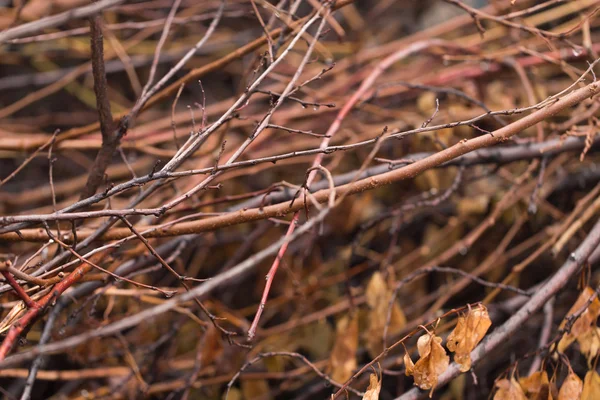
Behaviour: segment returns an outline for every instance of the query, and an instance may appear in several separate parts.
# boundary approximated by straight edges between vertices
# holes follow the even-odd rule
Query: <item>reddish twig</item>
[[[30,298],[26,292],[19,284],[12,275],[11,273],[5,270],[0,271],[0,272],[8,283],[13,289],[17,295],[25,304],[29,309],[34,309],[39,308],[39,304]]]

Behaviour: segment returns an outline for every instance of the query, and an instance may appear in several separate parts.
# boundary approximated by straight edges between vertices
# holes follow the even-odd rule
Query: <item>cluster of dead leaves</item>
[[[449,367],[449,359],[444,348],[441,344],[442,338],[435,335],[429,332],[427,334],[420,337],[417,342],[417,347],[420,358],[416,363],[413,363],[411,357],[406,353],[404,359],[407,377],[413,375],[415,384],[424,390],[431,390],[430,397],[437,383],[438,377]]]
[[[522,378],[517,381],[514,376],[497,381],[495,385],[497,389],[493,399],[496,400],[527,400],[531,399],[540,400],[590,400],[597,399],[600,392],[600,375],[593,369],[588,371],[583,381],[571,370],[558,391],[556,387],[556,384],[548,379],[548,374],[544,371],[539,371],[526,378]]]
[[[424,390],[430,390],[431,397],[440,376],[449,366],[449,358],[442,344],[442,338],[437,336],[433,333],[428,332],[417,340],[417,348],[420,358],[415,364],[407,353],[404,357],[407,377],[413,375],[415,385]],[[455,353],[454,361],[459,365],[462,372],[468,371],[471,367],[470,353],[485,335],[491,324],[486,307],[480,304],[475,309],[469,309],[465,316],[460,314],[456,327],[448,337],[447,346],[450,351]]]
[[[589,400],[598,398],[600,391],[600,376],[592,367],[594,359],[600,350],[600,329],[595,325],[600,313],[600,301],[594,297],[594,290],[590,287],[585,287],[559,326],[560,329],[565,329],[569,321],[577,315],[579,316],[572,325],[570,330],[563,336],[555,348],[559,353],[563,353],[573,342],[577,341],[581,353],[586,356],[590,368],[583,381],[571,370],[558,391],[556,383],[548,379],[546,371],[538,371],[528,377],[517,380],[513,377],[497,381],[494,400],[520,399],[559,400]]]
[[[383,349],[383,332],[387,321],[389,308],[393,290],[390,284],[385,281],[381,273],[377,272],[370,279],[365,295],[368,308],[360,325],[364,325],[362,337],[371,357],[377,356]],[[359,343],[359,313],[355,313],[351,316],[346,316],[337,321],[336,328],[335,342],[329,360],[329,365],[332,379],[337,382],[344,382],[352,376],[356,369],[357,365],[356,355]],[[397,333],[406,325],[406,318],[399,305],[395,301],[392,305],[388,331],[390,335]]]
[[[360,325],[364,323],[363,336],[365,346],[373,358],[383,350],[383,332],[387,323],[387,331],[392,335],[400,331],[407,323],[404,314],[396,302],[391,302],[393,290],[380,273],[375,273],[370,280],[365,294],[369,312],[361,319],[357,313],[343,317],[337,322],[335,340],[329,360],[329,368],[332,379],[337,382],[345,382],[352,376],[357,367],[356,353],[358,348],[360,335]],[[418,338],[417,345],[419,359],[415,364],[407,353],[404,358],[407,376],[413,376],[415,385],[424,390],[431,390],[430,395],[436,386],[440,375],[448,368],[450,359],[442,345],[442,338],[430,332]],[[468,371],[471,367],[470,353],[483,338],[491,325],[491,321],[484,305],[478,305],[459,317],[455,328],[448,337],[447,348],[455,354],[454,360],[463,372]],[[381,380],[376,375],[372,375],[367,398],[375,400],[378,396]]]
[[[566,317],[562,322],[559,328],[564,329],[569,318],[580,312],[582,308],[587,307],[573,324],[569,332],[564,335],[559,342],[557,348],[558,352],[563,353],[574,341],[578,342],[581,353],[587,357],[588,363],[590,366],[593,359],[597,356],[600,349],[600,329],[596,325],[596,321],[600,313],[600,301],[595,297],[590,303],[590,300],[594,294],[594,290],[587,286],[581,293],[576,301],[568,312]]]

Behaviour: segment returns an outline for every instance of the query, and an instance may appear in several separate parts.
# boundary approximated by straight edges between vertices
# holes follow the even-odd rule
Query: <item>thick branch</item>
[[[490,134],[477,137],[469,140],[465,139],[453,146],[395,170],[346,184],[335,188],[336,194],[340,197],[378,188],[403,180],[415,177],[425,171],[444,164],[464,155],[485,147],[506,142],[513,136],[534,125],[584,100],[597,94],[600,90],[600,85],[594,82],[567,95],[550,105],[495,131]],[[195,221],[181,223],[166,227],[139,227],[140,232],[150,230],[144,237],[159,237],[172,236],[209,231],[228,226],[270,218],[279,218],[305,208],[305,199],[298,199],[294,202],[285,202],[261,208],[244,209],[239,211]],[[12,232],[0,235],[1,240],[48,240],[43,231],[35,230],[23,230],[17,233]],[[116,240],[130,236],[131,232],[125,228],[114,228],[102,236],[102,240]],[[321,203],[327,202],[331,189],[324,189],[314,193],[314,198]],[[90,231],[82,231],[77,233],[80,239],[89,236]]]
[[[89,18],[90,26],[90,37],[91,47],[92,67],[94,82],[94,89],[102,139],[102,145],[90,170],[87,182],[81,194],[81,200],[94,194],[97,188],[101,185],[106,169],[110,163],[113,154],[119,144],[121,135],[118,132],[114,133],[113,119],[107,92],[107,83],[104,59],[102,23],[102,18],[99,14]]]

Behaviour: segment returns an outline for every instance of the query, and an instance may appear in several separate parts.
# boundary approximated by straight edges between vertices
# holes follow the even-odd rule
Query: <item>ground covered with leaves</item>
[[[401,399],[596,399],[600,392],[599,351],[600,173],[597,165],[600,55],[600,0],[409,1],[323,0],[0,0],[0,390],[7,399]]]

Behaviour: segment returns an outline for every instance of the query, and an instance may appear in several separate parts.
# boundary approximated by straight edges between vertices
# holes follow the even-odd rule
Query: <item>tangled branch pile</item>
[[[136,0],[17,0],[0,2],[0,306],[0,387],[6,398],[119,398],[218,399],[321,398],[414,399],[427,396],[446,399],[592,399],[600,393],[599,354],[600,277],[594,268],[600,260],[600,172],[596,160],[600,82],[595,81],[600,49],[600,0],[526,0],[405,2],[344,0]]]

